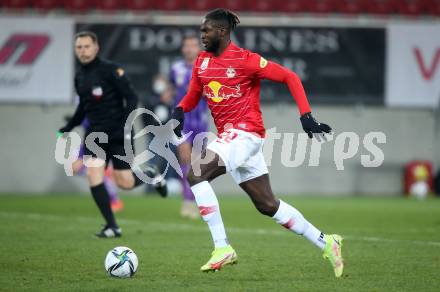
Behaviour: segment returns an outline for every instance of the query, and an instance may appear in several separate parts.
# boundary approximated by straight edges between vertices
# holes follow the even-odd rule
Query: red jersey
[[[182,107],[185,112],[191,111],[198,103],[202,95],[206,99],[219,134],[228,129],[233,128],[255,133],[262,137],[266,135],[260,107],[260,79],[266,79],[286,83],[298,106],[301,115],[311,111],[303,87],[299,78],[296,74],[277,64],[266,60],[257,54],[237,46],[231,42],[222,54],[217,56],[209,52],[201,52],[194,65],[190,85],[187,93],[178,106]]]

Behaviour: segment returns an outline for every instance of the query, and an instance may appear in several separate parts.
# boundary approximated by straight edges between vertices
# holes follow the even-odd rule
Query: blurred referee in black
[[[132,172],[130,164],[114,157],[114,155],[125,156],[124,143],[124,127],[128,115],[137,108],[138,99],[122,68],[114,63],[97,56],[99,49],[96,33],[86,31],[75,34],[75,54],[81,66],[76,73],[74,83],[80,101],[72,118],[64,127],[59,130],[59,137],[65,132],[69,132],[75,127],[81,124],[84,118],[88,119],[90,126],[85,138],[92,132],[104,132],[108,137],[107,143],[94,139],[95,143],[105,152],[105,159],[91,151],[86,145],[84,154],[93,157],[84,162],[89,165],[87,169],[87,175],[92,195],[106,222],[102,230],[98,232],[95,236],[108,238],[121,236],[121,230],[117,224],[110,206],[110,200],[103,182],[106,164],[111,158],[114,169],[113,173],[116,184],[123,189],[131,189],[144,183]],[[166,196],[167,191],[165,179],[161,181],[154,186],[162,196]],[[160,175],[154,166],[146,166],[146,173],[151,179]],[[132,136],[128,135],[127,139],[132,140]]]

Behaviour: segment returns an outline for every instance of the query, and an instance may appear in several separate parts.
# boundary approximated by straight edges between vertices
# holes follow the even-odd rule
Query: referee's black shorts
[[[126,155],[124,144],[124,137],[122,133],[115,135],[108,135],[108,142],[106,143],[100,142],[96,136],[93,140],[96,145],[88,145],[85,142],[84,149],[84,155],[90,155],[91,157],[98,158],[105,160],[107,166],[110,160],[112,161],[113,169],[120,170],[131,169],[130,163],[133,161],[125,161],[117,158],[116,156],[119,155],[125,157]],[[130,147],[134,148],[133,138],[131,139],[131,143]],[[85,137],[87,137],[89,133],[87,133]],[[135,152],[132,149],[131,153]]]

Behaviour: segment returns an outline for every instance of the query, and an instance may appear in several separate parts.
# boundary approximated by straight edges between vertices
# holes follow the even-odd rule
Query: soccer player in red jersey
[[[299,108],[303,128],[310,138],[314,136],[323,137],[325,133],[330,133],[331,129],[328,125],[317,122],[312,116],[309,104],[299,77],[294,73],[276,63],[266,60],[257,54],[237,46],[230,39],[230,34],[239,22],[237,15],[225,9],[216,9],[206,15],[200,28],[201,38],[205,51],[200,53],[193,68],[192,77],[187,94],[173,111],[173,118],[180,122],[175,128],[176,135],[180,137],[184,119],[184,112],[188,112],[195,108],[203,95],[206,99],[218,132],[218,138],[207,146],[206,155],[213,158],[210,162],[200,165],[200,174],[192,168],[189,173],[188,180],[203,218],[208,224],[215,246],[212,256],[206,264],[201,267],[201,271],[215,271],[228,264],[237,262],[237,254],[228,242],[217,198],[209,182],[219,176],[229,172],[238,185],[248,194],[258,211],[273,218],[276,222],[288,229],[306,238],[323,251],[324,257],[329,259],[336,276],[341,277],[343,270],[343,262],[341,253],[342,237],[336,234],[324,234],[307,220],[297,209],[283,201],[276,198],[272,192],[267,169],[262,152],[265,133],[259,101],[261,79],[267,79],[277,82],[282,82],[287,85]]]

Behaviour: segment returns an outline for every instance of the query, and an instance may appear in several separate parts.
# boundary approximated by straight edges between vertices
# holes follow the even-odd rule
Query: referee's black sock
[[[102,183],[98,185],[90,188],[91,192],[96,204],[101,212],[106,221],[108,227],[117,227],[113,213],[111,209],[110,200],[108,193],[105,187],[104,183]]]

